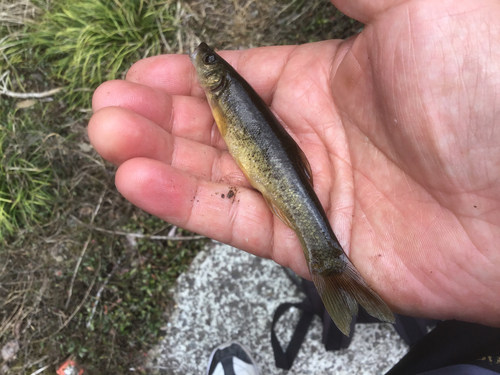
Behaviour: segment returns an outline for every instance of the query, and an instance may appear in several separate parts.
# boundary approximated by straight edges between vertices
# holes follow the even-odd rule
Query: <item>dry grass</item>
[[[297,44],[333,38],[343,38],[353,35],[361,29],[361,24],[347,17],[334,8],[328,1],[320,0],[271,0],[267,1],[243,0],[214,0],[210,1],[196,0],[183,1],[178,8],[177,18],[181,26],[178,36],[180,51],[185,52],[193,50],[202,40],[219,49],[242,49],[263,46],[293,44]]]
[[[36,6],[29,0],[0,0],[0,24],[4,27],[8,27],[14,25],[21,26],[31,21],[40,13],[40,9]]]

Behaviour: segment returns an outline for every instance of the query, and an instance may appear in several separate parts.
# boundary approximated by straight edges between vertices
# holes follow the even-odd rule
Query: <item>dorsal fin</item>
[[[298,149],[298,163],[302,170],[303,170],[311,185],[311,186],[315,186],[313,184],[313,177],[311,167],[309,162],[306,156],[303,151],[299,148]]]

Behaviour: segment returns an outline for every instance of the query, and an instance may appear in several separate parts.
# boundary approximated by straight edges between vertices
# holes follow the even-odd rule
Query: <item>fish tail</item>
[[[347,265],[343,272],[330,274],[326,276],[322,276],[317,274],[311,274],[314,283],[329,314],[336,325],[346,336],[349,336],[352,316],[358,314],[358,303],[371,315],[385,322],[391,323],[395,323],[395,318],[391,311],[385,303],[368,285],[351,262],[348,260]]]

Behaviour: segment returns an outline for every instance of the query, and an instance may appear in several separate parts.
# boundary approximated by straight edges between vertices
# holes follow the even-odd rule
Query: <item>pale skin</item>
[[[341,11],[367,25],[360,34],[346,41],[333,40],[312,44],[221,52],[272,108],[306,154],[312,167],[314,186],[340,242],[362,275],[396,313],[442,319],[458,319],[500,327],[500,2],[476,0],[451,1],[341,0],[333,2]],[[187,55],[170,55],[143,59],[131,67],[125,80],[102,83],[93,96],[93,114],[88,131],[91,142],[103,157],[118,166],[115,183],[120,193],[137,206],[166,221],[275,261],[308,278],[309,272],[296,234],[272,214],[259,193],[253,190],[227,152]],[[236,187],[234,200],[220,197]]]

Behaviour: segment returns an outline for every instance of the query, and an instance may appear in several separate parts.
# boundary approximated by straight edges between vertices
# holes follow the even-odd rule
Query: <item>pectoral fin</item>
[[[211,97],[209,97],[209,104],[211,108],[214,119],[221,134],[223,138],[224,138],[227,132],[227,128],[228,126],[227,122],[227,118],[224,114],[223,111],[220,106],[219,102]]]
[[[263,194],[263,196],[268,206],[276,217],[277,217],[286,225],[292,229],[293,229],[293,227],[291,223],[286,216],[280,209],[280,208],[275,205],[270,199]]]

